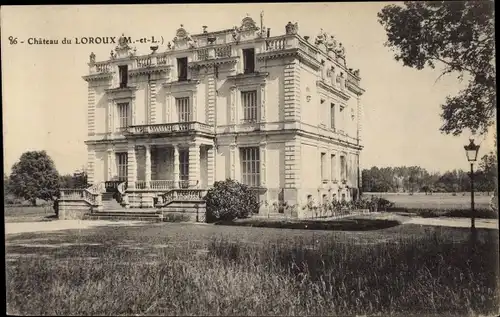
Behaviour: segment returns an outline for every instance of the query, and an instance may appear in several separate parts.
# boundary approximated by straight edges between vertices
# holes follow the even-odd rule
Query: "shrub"
[[[234,180],[228,179],[224,181],[215,182],[214,187],[209,190],[205,196],[206,206],[206,221],[209,222],[233,220],[237,218],[245,218],[250,215],[258,212],[260,205],[255,192],[249,187]]]

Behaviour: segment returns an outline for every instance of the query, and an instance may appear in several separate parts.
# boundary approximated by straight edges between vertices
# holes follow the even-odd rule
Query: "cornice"
[[[349,100],[350,96],[344,92],[330,85],[329,85],[322,80],[317,80],[316,83],[319,87],[331,93],[332,93],[346,101]]]
[[[163,87],[176,88],[187,87],[194,86],[200,83],[200,80],[194,79],[190,79],[185,81],[181,81],[167,82],[162,84]]]
[[[365,91],[364,89],[348,81],[346,83],[347,88],[354,93],[359,96],[363,94]]]
[[[147,74],[158,73],[167,72],[171,69],[171,65],[160,65],[162,66],[152,65],[154,66],[150,66],[139,68],[133,69],[129,71],[129,75],[132,76],[137,76]]]
[[[96,81],[104,79],[108,79],[112,77],[113,75],[112,71],[107,73],[99,73],[91,74],[83,76],[82,77],[85,81],[89,82],[90,81]]]
[[[237,63],[240,57],[238,56],[231,56],[233,57],[215,58],[205,60],[190,62],[188,64],[188,68],[194,69],[192,68],[206,67],[210,67],[214,65],[233,64]]]

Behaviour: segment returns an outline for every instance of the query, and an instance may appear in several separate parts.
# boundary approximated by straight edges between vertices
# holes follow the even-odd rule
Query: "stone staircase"
[[[126,208],[119,204],[115,198],[113,192],[106,192],[102,194],[102,210],[95,210],[85,215],[84,219],[91,220],[128,220],[151,221],[160,221],[160,214],[157,209],[151,208],[144,209],[138,208]]]
[[[119,210],[124,209],[116,200],[113,196],[114,196],[114,193],[110,192],[107,192],[102,194],[102,202],[103,210]]]

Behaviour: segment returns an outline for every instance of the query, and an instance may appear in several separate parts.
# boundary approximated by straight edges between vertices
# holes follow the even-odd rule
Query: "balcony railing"
[[[232,53],[232,49],[231,45],[222,45],[224,46],[210,47],[206,47],[196,50],[194,56],[194,60],[195,62],[208,60],[209,59],[220,58],[226,58],[231,57]]]
[[[153,180],[149,181],[141,180],[137,180],[135,183],[135,189],[145,190],[145,189],[158,191],[176,189],[174,188],[189,189],[197,188],[199,184],[199,180],[181,180],[177,181],[171,180]]]
[[[184,132],[201,132],[214,133],[214,127],[210,125],[199,122],[179,122],[177,123],[171,123],[157,124],[145,125],[129,126],[126,133],[130,135],[155,134],[166,134]]]

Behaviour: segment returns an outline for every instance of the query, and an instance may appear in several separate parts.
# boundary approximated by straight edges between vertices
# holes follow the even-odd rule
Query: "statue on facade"
[[[167,48],[170,50],[172,47],[171,42],[168,42],[167,44]]]
[[[110,58],[113,59],[115,59],[115,55],[113,50],[111,50],[110,54]]]
[[[239,30],[240,32],[251,31],[255,31],[259,29],[256,24],[254,20],[247,14],[248,15],[244,18],[242,20],[241,26]]]
[[[336,51],[337,56],[343,58],[345,58],[345,49],[342,44],[343,43],[339,43],[339,46],[337,50]]]
[[[289,23],[285,26],[286,34],[286,35],[290,35],[297,34],[298,32],[298,25],[297,21],[296,23],[287,22]]]
[[[96,56],[92,51],[89,57],[90,57],[89,63],[92,65],[94,65],[96,61]]]
[[[235,26],[233,29],[232,34],[232,38],[233,36],[234,41],[238,43],[241,37],[238,27]]]
[[[353,74],[358,77],[360,77],[360,71],[361,70],[357,69],[355,70],[354,70]]]
[[[327,51],[335,51],[335,50],[337,46],[337,42],[334,37],[335,36],[331,35],[330,36],[326,41],[325,46]]]
[[[326,75],[327,73],[327,77],[330,78],[334,76],[334,68],[332,65],[331,68],[328,69]]]
[[[316,47],[317,46],[325,43],[326,39],[326,35],[321,27],[320,32],[316,37],[315,42]]]

